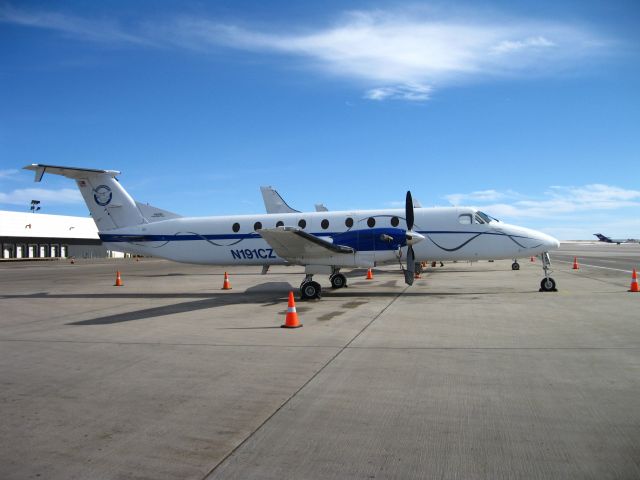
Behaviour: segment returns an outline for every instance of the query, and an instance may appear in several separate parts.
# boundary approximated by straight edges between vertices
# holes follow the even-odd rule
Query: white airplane
[[[121,173],[116,171],[33,164],[23,168],[35,171],[35,181],[40,182],[45,172],[64,176],[75,180],[97,226],[100,238],[108,249],[143,255],[149,255],[186,263],[221,265],[260,265],[267,269],[269,265],[297,264],[305,267],[305,277],[300,287],[302,299],[320,298],[321,285],[312,279],[314,274],[328,274],[333,288],[346,287],[346,277],[340,272],[340,268],[370,268],[378,265],[399,262],[407,284],[411,285],[421,261],[436,258],[447,261],[503,259],[541,255],[544,273],[539,291],[556,291],[556,282],[550,276],[550,263],[548,251],[559,247],[558,240],[541,232],[500,222],[473,208],[466,207],[414,208],[411,193],[407,192],[405,209],[311,212],[203,217],[185,217],[135,201],[115,178]]]

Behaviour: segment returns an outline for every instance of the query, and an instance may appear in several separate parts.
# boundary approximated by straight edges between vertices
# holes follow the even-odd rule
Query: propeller
[[[413,231],[414,221],[414,206],[410,190],[406,192],[405,215],[407,227],[406,235],[407,251],[407,264],[406,269],[403,267],[403,272],[405,276],[405,283],[409,285],[413,285],[415,274],[415,255],[413,245],[424,239],[422,235]]]

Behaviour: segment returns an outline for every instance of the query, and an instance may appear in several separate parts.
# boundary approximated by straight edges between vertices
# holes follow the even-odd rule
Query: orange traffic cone
[[[630,288],[629,292],[640,292],[640,289],[638,283],[638,278],[637,273],[635,268],[634,267],[632,274],[632,279]]]
[[[531,255],[530,262],[535,263],[535,258],[536,257],[532,256]]]
[[[577,257],[574,257],[574,259],[572,268],[573,270],[577,270],[579,269],[578,260],[577,262]]]
[[[281,328],[299,328],[303,326],[299,321],[296,309],[293,291],[290,291],[288,301],[288,306],[285,321]]]
[[[229,277],[226,271],[224,274],[224,278],[222,290],[231,290],[232,288],[230,284]]]
[[[123,281],[122,283],[121,275],[119,271],[117,271],[116,278],[114,286],[119,286],[117,287],[123,286]]]
[[[369,280],[373,279],[373,275],[372,270],[370,267],[367,272],[367,274],[366,279]]]

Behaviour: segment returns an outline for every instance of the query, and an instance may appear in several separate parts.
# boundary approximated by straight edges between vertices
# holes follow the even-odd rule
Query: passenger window
[[[463,214],[459,216],[459,223],[462,224],[472,224],[472,216],[469,214]]]
[[[262,229],[262,223],[260,222],[256,222],[254,225],[254,230],[258,230]]]
[[[325,230],[329,227],[329,221],[327,219],[323,219],[321,223],[321,228]]]
[[[374,227],[376,223],[375,218],[371,217],[369,217],[367,221],[367,225],[371,228],[373,228]]]
[[[238,223],[234,223],[232,227],[233,232],[237,233],[240,229],[240,224]]]
[[[278,221],[276,224],[276,227],[280,227],[284,226],[284,223],[282,221]]]
[[[302,219],[300,221],[299,219],[298,226],[303,229],[306,227],[306,220]]]
[[[397,227],[399,225],[399,221],[398,217],[394,217],[396,216],[392,217],[390,222],[393,227]]]
[[[351,228],[353,226],[354,222],[352,218],[350,217],[348,217],[345,221],[345,225],[346,227]]]

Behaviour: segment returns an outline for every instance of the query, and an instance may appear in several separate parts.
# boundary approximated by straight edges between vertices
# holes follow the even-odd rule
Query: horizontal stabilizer
[[[35,171],[35,181],[40,182],[44,174],[47,173],[64,176],[68,178],[77,179],[87,178],[90,175],[105,174],[114,177],[120,174],[122,172],[111,170],[104,170],[70,167],[39,164],[32,164],[23,168],[27,170]]]

